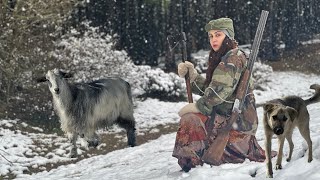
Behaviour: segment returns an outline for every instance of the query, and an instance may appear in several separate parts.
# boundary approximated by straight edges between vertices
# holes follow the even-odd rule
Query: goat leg
[[[72,145],[71,151],[70,154],[70,158],[75,158],[77,155],[77,148],[76,144],[77,138],[78,137],[77,133],[72,133],[70,140],[70,142]]]
[[[128,146],[132,147],[136,146],[136,137],[135,130],[137,130],[133,127],[134,128],[129,128],[128,127],[127,132]]]

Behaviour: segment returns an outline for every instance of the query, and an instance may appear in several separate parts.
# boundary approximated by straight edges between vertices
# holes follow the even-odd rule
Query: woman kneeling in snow
[[[208,32],[210,43],[212,48],[209,55],[208,67],[205,78],[198,74],[194,68],[193,64],[187,61],[178,65],[178,73],[180,77],[184,77],[188,72],[193,93],[203,96],[195,103],[191,103],[182,108],[179,112],[181,118],[180,123],[180,127],[177,133],[173,156],[178,158],[178,162],[182,169],[187,172],[197,165],[201,165],[205,162],[209,162],[203,157],[204,153],[219,134],[217,130],[227,125],[232,110],[235,97],[236,89],[239,83],[239,80],[247,64],[247,59],[244,53],[238,48],[238,44],[234,39],[234,31],[232,19],[227,18],[220,18],[209,22],[204,28]],[[243,109],[234,127],[230,132],[228,142],[221,159],[211,164],[214,165],[219,165],[223,163],[242,163],[247,158],[252,161],[264,162],[265,158],[264,150],[258,145],[255,135],[258,124],[257,112],[256,112],[252,81],[250,81],[250,85],[245,100]]]

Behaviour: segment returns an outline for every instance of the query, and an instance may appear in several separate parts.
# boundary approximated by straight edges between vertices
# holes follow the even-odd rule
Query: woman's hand
[[[180,110],[178,113],[181,118],[184,114],[191,113],[200,113],[199,109],[197,108],[195,103],[190,103],[186,105],[181,109]]]
[[[178,66],[178,75],[183,78],[183,76],[184,78],[189,71],[189,73],[190,82],[193,82],[196,78],[198,74],[192,63],[188,61],[184,61],[186,62],[179,63]]]

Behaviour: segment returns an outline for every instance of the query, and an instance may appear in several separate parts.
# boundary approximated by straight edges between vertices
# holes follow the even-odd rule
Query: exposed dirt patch
[[[126,140],[126,135],[124,131],[123,133],[111,134],[102,134],[100,138],[101,138],[101,143],[106,143],[107,145],[98,149],[96,148],[91,148],[87,151],[80,157],[78,159],[74,160],[71,162],[65,162],[53,164],[47,164],[46,166],[46,170],[48,171],[52,169],[56,168],[59,166],[68,164],[75,163],[83,159],[91,157],[97,155],[103,155],[113,151],[125,148],[127,148],[127,142],[122,140],[124,137]],[[178,128],[178,124],[168,124],[164,125],[159,125],[155,127],[150,130],[144,132],[140,132],[138,136],[137,134],[136,141],[138,146],[147,142],[158,138],[162,135],[168,134],[174,132],[176,132]],[[33,173],[39,171],[38,169],[30,169],[30,172]]]
[[[99,155],[103,155],[116,150],[127,148],[127,143],[126,134],[124,130],[123,132],[119,133],[108,134],[104,133],[100,134],[101,141],[102,145],[98,148],[89,148],[87,151],[84,147],[80,147],[83,153],[76,158],[69,161],[61,161],[57,163],[50,163],[44,164],[37,166],[30,166],[26,168],[28,169],[23,171],[24,174],[32,174],[40,172],[45,170],[49,171],[58,167],[62,165],[73,164],[84,159],[94,156]],[[167,124],[165,125],[159,125],[150,129],[145,131],[141,131],[137,133],[136,141],[138,146],[143,144],[151,140],[158,139],[161,135],[170,134],[168,133],[176,132],[178,128],[178,124]],[[47,144],[43,144],[40,139],[34,139],[32,144],[36,146],[31,150],[35,152],[37,147],[41,147],[41,152],[43,152],[38,155],[45,157],[49,153],[60,147],[56,143]],[[34,129],[30,126],[26,126],[19,122],[14,126],[5,128],[15,132],[18,131],[26,135],[29,133],[39,133],[38,129]],[[5,178],[6,179],[14,179],[15,175],[10,172],[4,176],[0,176],[0,180]],[[23,154],[26,157],[32,158],[34,155]],[[61,137],[59,134],[55,138]],[[68,154],[71,152],[67,151],[65,152]]]

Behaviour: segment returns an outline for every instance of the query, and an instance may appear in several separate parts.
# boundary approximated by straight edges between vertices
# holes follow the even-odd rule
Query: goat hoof
[[[78,156],[75,154],[70,154],[70,156],[68,157],[72,158],[76,158]]]
[[[136,146],[136,143],[132,143],[128,144],[129,147],[133,147]]]
[[[77,156],[77,151],[75,150],[71,150],[69,157],[72,158],[76,158]]]
[[[95,140],[91,141],[87,141],[88,143],[88,147],[92,147],[96,148],[100,143],[99,141]]]
[[[71,158],[75,158],[79,155],[77,153],[73,152],[71,152],[69,156]]]
[[[277,164],[276,166],[276,170],[278,170],[282,169],[282,165],[281,164]]]
[[[287,158],[286,161],[289,162],[291,161],[291,158]]]
[[[309,158],[308,161],[309,164],[313,159],[314,158]]]
[[[127,143],[129,147],[133,147],[136,146],[136,137],[134,136],[128,136],[128,142]]]

